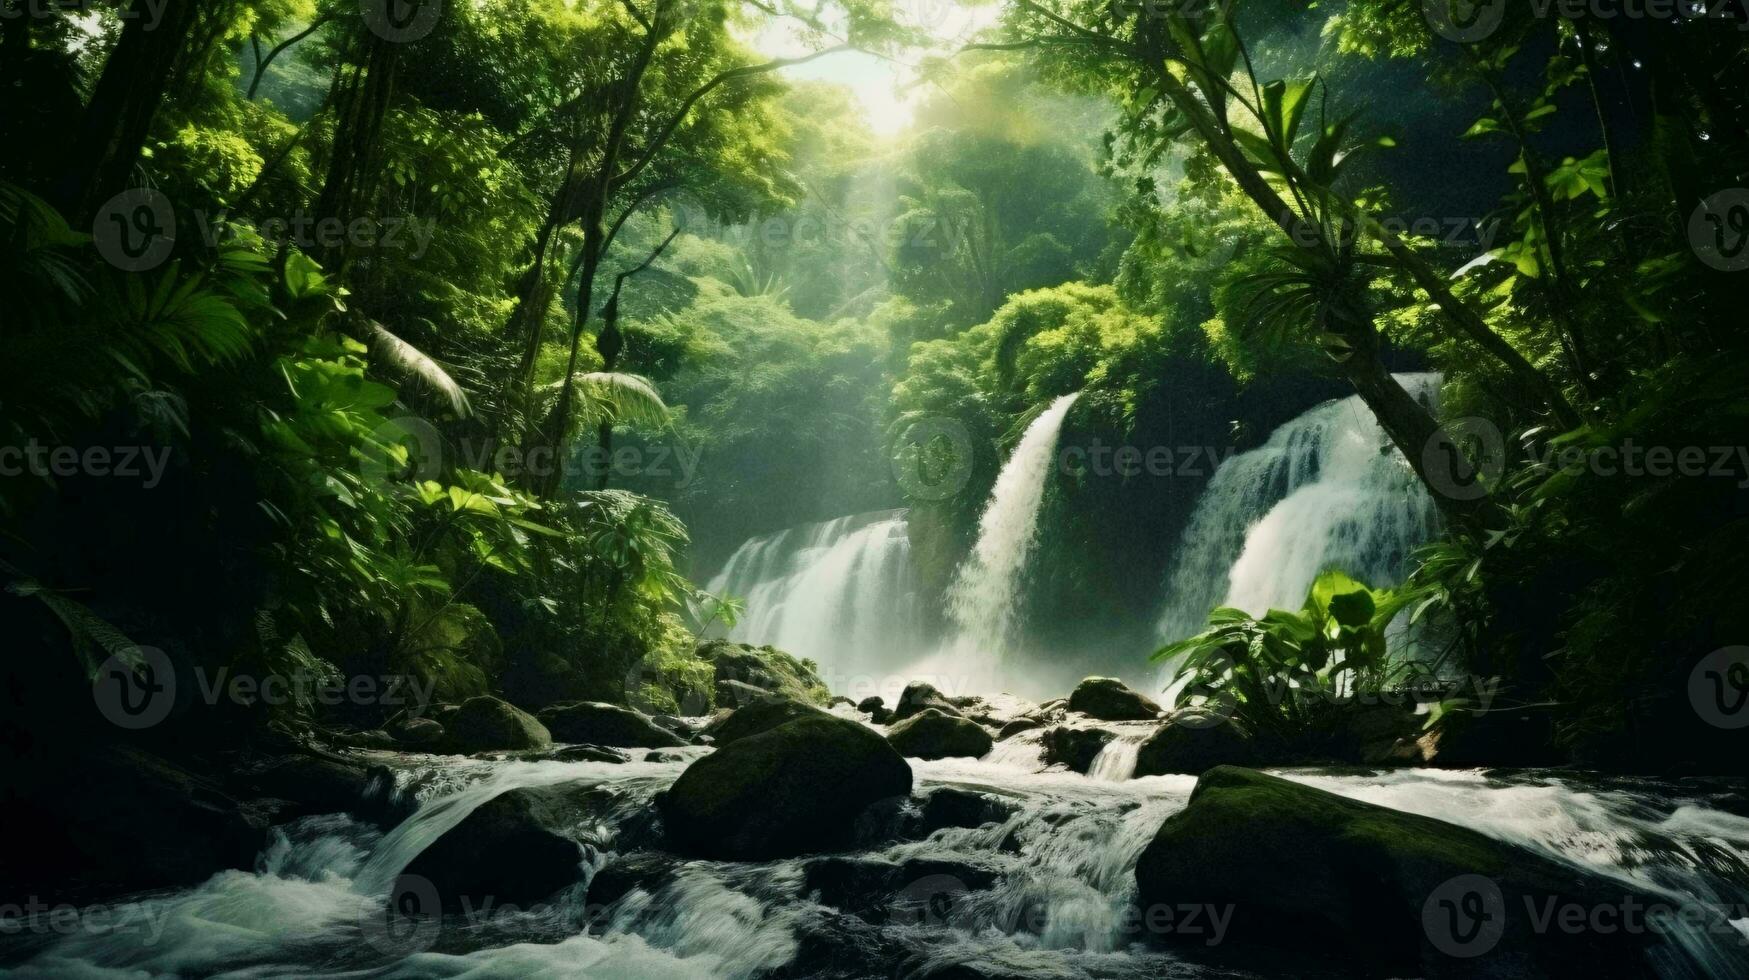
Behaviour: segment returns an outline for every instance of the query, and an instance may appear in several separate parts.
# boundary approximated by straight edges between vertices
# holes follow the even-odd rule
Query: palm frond
[[[585,422],[605,422],[657,428],[665,426],[669,420],[669,410],[653,383],[640,375],[617,372],[580,372],[573,376],[574,387],[583,396],[577,400],[578,411],[585,416]],[[549,390],[556,390],[564,384],[562,380],[547,386]]]
[[[471,410],[464,390],[441,365],[414,345],[400,338],[374,320],[368,324],[370,341],[373,352],[396,371],[414,378],[443,397],[458,416],[467,417]]]

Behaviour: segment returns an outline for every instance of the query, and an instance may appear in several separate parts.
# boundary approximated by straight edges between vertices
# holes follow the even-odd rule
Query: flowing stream
[[[649,801],[691,761],[604,763],[508,762],[409,757],[396,762],[421,786],[418,812],[386,834],[338,815],[306,818],[281,827],[254,872],[226,871],[195,888],[140,897],[109,908],[102,927],[0,937],[0,963],[18,977],[248,977],[689,978],[929,976],[962,962],[1008,978],[1108,978],[1315,975],[1298,959],[1276,961],[1222,946],[1218,925],[1209,915],[1181,923],[1194,940],[1170,949],[1143,941],[1131,916],[1134,862],[1163,819],[1186,804],[1192,777],[1111,780],[1037,770],[1037,758],[1011,753],[1007,760],[912,761],[919,795],[946,786],[988,793],[1013,808],[1010,817],[974,829],[945,827],[922,839],[894,830],[915,815],[896,808],[874,823],[856,857],[890,862],[909,877],[877,906],[847,914],[809,884],[809,858],[750,864],[673,860],[650,850]],[[1702,787],[1528,772],[1495,775],[1415,769],[1369,775],[1286,770],[1282,775],[1353,798],[1455,822],[1658,893],[1729,909],[1737,929],[1749,928],[1749,820],[1716,807],[1723,794]],[[640,856],[669,861],[665,878],[591,907],[583,887],[526,908],[482,906],[450,913],[409,935],[384,930],[384,904],[400,868],[484,801],[511,787],[558,784],[604,788],[596,818],[601,852],[587,868]],[[1655,960],[1665,975],[1745,975],[1745,946],[1728,935],[1682,935]]]
[[[1407,570],[1410,552],[1431,539],[1437,523],[1434,505],[1358,395],[1321,404],[1277,428],[1263,445],[1227,460],[1209,480],[1183,533],[1169,578],[1159,630],[1162,640],[1176,640],[1200,632],[1211,609],[1229,605],[1260,616],[1271,608],[1298,609],[1318,572],[1335,566],[1377,588],[1399,583]],[[1425,373],[1395,376],[1413,396],[1436,411],[1440,375]]]

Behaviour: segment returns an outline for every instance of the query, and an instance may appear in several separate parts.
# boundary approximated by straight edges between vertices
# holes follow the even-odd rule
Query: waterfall
[[[1437,518],[1433,503],[1358,395],[1318,405],[1276,429],[1262,446],[1227,460],[1215,473],[1199,499],[1184,532],[1169,579],[1159,630],[1163,640],[1176,640],[1199,632],[1214,606],[1233,606],[1259,615],[1271,608],[1298,609],[1318,572],[1336,566],[1375,587],[1397,584],[1406,572],[1409,552],[1431,538]],[[1440,375],[1421,373],[1395,376],[1416,399],[1435,409]]]
[[[1134,774],[1142,745],[1152,730],[1146,732],[1121,734],[1102,747],[1090,764],[1087,775],[1092,779],[1106,781],[1123,781],[1131,778]]]
[[[972,553],[961,567],[948,596],[949,611],[958,629],[951,648],[957,657],[971,656],[987,663],[998,662],[1013,642],[1012,631],[1018,608],[1021,577],[1037,535],[1038,516],[1053,463],[1060,430],[1077,393],[1059,397],[1031,423],[998,476],[980,521],[978,538]]]
[[[711,593],[741,596],[747,604],[743,616],[728,636],[738,641],[773,645],[790,653],[815,660],[830,679],[856,673],[876,673],[892,669],[917,652],[921,644],[921,614],[912,572],[906,517],[902,510],[848,516],[822,523],[793,528],[744,542],[709,584]]]

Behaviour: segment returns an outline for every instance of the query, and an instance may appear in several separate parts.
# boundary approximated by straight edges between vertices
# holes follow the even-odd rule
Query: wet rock
[[[263,760],[237,772],[232,780],[237,787],[251,795],[282,802],[273,813],[277,822],[316,814],[345,813],[385,828],[393,827],[416,810],[416,803],[397,788],[393,772],[381,765],[367,766],[346,760],[313,755],[299,754]]]
[[[1380,765],[1418,761],[1400,750],[1413,747],[1422,723],[1410,707],[1401,705],[1346,703],[1338,706],[1331,724],[1330,751],[1336,759],[1366,765]]]
[[[392,751],[401,747],[398,741],[386,731],[379,729],[336,733],[333,737],[334,743],[349,748],[373,750]]]
[[[551,706],[540,711],[539,720],[560,741],[595,745],[640,748],[665,748],[686,745],[685,741],[672,732],[656,725],[647,716],[626,707],[598,702],[583,701]]]
[[[1117,737],[1114,733],[1103,729],[1056,726],[1045,732],[1042,743],[1044,749],[1043,760],[1047,766],[1062,765],[1072,771],[1084,774],[1088,772],[1095,758],[1106,745]]]
[[[650,752],[644,756],[644,761],[654,763],[668,763],[684,761],[686,757],[683,753],[670,749],[664,749]]]
[[[955,787],[937,787],[922,797],[920,829],[924,837],[940,829],[951,827],[969,829],[1006,821],[1016,812],[1017,806],[996,796]]]
[[[1024,716],[1009,721],[1001,727],[996,740],[1003,740],[1021,732],[1043,727],[1044,721],[1038,717]]]
[[[1185,708],[1174,711],[1140,746],[1133,776],[1137,777],[1177,774],[1199,775],[1215,766],[1250,764],[1257,759],[1250,733],[1237,721],[1202,708]]]
[[[486,751],[541,749],[550,748],[554,740],[548,729],[536,718],[500,699],[488,696],[479,696],[466,701],[442,723],[446,732],[445,747],[452,753],[467,754]]]
[[[868,713],[872,714],[885,708],[884,700],[878,696],[871,696],[856,704],[857,710],[864,713]]]
[[[709,739],[712,744],[722,746],[750,736],[760,734],[794,720],[811,717],[835,717],[815,706],[787,698],[767,698],[738,709],[713,721],[700,732],[701,736]]]
[[[445,730],[441,723],[432,718],[424,717],[404,717],[390,727],[389,734],[401,745],[414,748],[436,746],[442,743],[445,737]]]
[[[1158,704],[1114,678],[1088,677],[1077,686],[1068,701],[1069,710],[1079,712],[1099,720],[1110,721],[1143,721],[1158,718],[1163,711]]]
[[[553,750],[544,757],[554,761],[575,762],[598,762],[616,764],[624,764],[629,760],[622,754],[606,747],[595,745],[567,745]]]
[[[934,708],[928,708],[891,727],[886,739],[904,756],[929,760],[953,757],[980,758],[991,750],[993,742],[988,732],[970,720],[945,714]]]
[[[825,705],[830,697],[829,691],[812,664],[770,646],[757,647],[719,639],[698,646],[697,656],[714,663],[714,677],[719,695],[730,682],[771,695],[777,695],[817,705]],[[718,706],[736,707],[750,702],[742,700],[726,703],[719,697]],[[731,686],[730,690],[740,692],[743,688]]]
[[[587,889],[586,902],[590,918],[595,918],[608,907],[636,888],[653,895],[669,883],[680,866],[684,863],[681,858],[655,851],[640,851],[613,856],[591,879]]]
[[[915,858],[897,862],[875,856],[818,858],[805,865],[803,890],[817,895],[819,903],[840,909],[872,923],[918,924],[927,921],[939,923],[947,917],[952,901],[968,892],[991,888],[998,876],[993,870],[955,859]]]
[[[738,709],[745,706],[779,697],[771,691],[742,681],[731,679],[723,679],[715,682],[715,703],[719,708]]]
[[[963,712],[931,684],[919,681],[908,684],[901,694],[897,704],[892,712],[891,720],[897,722],[908,718],[928,708],[933,708],[945,714],[955,716],[963,716]]]
[[[904,946],[887,929],[869,923],[858,917],[826,908],[816,915],[811,914],[796,923],[796,954],[789,962],[766,975],[771,980],[869,980],[875,964],[895,963],[904,958]]]
[[[1367,973],[1403,976],[1650,976],[1643,949],[1656,936],[1625,930],[1537,928],[1540,910],[1573,907],[1589,910],[1651,900],[1630,888],[1453,824],[1363,803],[1252,770],[1222,766],[1203,774],[1186,808],[1166,820],[1137,863],[1135,874],[1142,906],[1200,904],[1233,910],[1227,941],[1286,949],[1340,950]]]
[[[403,878],[423,879],[431,883],[445,909],[479,908],[486,903],[526,905],[547,899],[560,890],[585,880],[584,860],[589,852],[583,839],[592,822],[589,792],[562,786],[513,788],[485,802],[414,858],[403,873]]]
[[[757,734],[733,740],[691,765],[657,801],[670,845],[682,853],[719,860],[768,860],[843,847],[853,839],[857,817],[866,807],[886,797],[908,795],[913,781],[909,765],[879,734],[859,723],[816,711],[816,716],[798,718]]]

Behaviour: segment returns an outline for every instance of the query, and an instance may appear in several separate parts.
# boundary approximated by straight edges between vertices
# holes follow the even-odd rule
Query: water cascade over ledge
[[[1271,608],[1298,609],[1316,574],[1336,566],[1375,587],[1394,585],[1406,574],[1410,552],[1433,537],[1437,518],[1434,504],[1358,395],[1318,405],[1276,429],[1263,445],[1227,460],[1209,480],[1183,533],[1167,583],[1159,630],[1162,641],[1181,639],[1200,631],[1211,608],[1230,605],[1260,616]],[[1440,376],[1431,372],[1395,376],[1414,398],[1436,411]]]
[[[746,604],[744,615],[728,635],[737,641],[772,645],[794,654],[813,659],[829,674],[883,673],[896,669],[916,654],[923,642],[920,632],[922,618],[912,569],[905,511],[890,511],[848,516],[752,539],[742,544],[708,586],[712,594],[742,596]]]
[[[1032,422],[1000,472],[980,520],[976,545],[959,569],[948,599],[955,632],[943,655],[975,685],[995,680],[1005,654],[1016,644],[1015,631],[1023,574],[1037,538],[1038,519],[1048,479],[1054,467],[1059,434],[1078,393],[1058,397]],[[988,690],[1003,689],[999,683]]]

